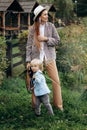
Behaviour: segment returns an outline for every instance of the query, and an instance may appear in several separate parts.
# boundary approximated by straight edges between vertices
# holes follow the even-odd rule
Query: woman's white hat
[[[38,15],[44,10],[46,9],[46,8],[40,5],[36,7],[34,11],[34,16],[35,14],[34,19],[35,20]]]

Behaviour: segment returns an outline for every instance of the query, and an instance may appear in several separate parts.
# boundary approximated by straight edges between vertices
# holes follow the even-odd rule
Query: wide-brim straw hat
[[[37,17],[42,11],[46,9],[46,8],[40,5],[36,7],[34,11],[34,16],[35,14],[34,18],[34,22]]]

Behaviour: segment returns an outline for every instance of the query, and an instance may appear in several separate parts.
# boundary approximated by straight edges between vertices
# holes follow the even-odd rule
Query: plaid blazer
[[[44,50],[46,57],[48,61],[56,59],[56,55],[55,46],[57,46],[59,44],[60,40],[60,38],[56,29],[54,25],[55,24],[49,23],[51,22],[46,22],[45,27],[44,33],[47,38],[48,36],[49,40],[46,42],[44,42]],[[28,62],[35,58],[39,58],[40,54],[40,53],[37,48],[34,42],[35,41],[34,38],[34,34],[35,30],[34,26],[32,26],[29,31],[28,40],[27,39],[26,50],[26,62]]]

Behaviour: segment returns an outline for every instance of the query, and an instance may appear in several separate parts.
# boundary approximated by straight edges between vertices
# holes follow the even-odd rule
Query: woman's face
[[[44,10],[41,15],[40,18],[42,23],[43,22],[47,22],[48,20],[48,11],[46,10]]]

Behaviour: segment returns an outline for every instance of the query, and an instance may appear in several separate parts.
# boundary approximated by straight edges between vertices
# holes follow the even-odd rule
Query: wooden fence
[[[19,71],[18,70],[20,71],[21,74],[23,72],[25,67],[24,66],[23,60],[19,49],[19,43],[17,42],[16,41],[13,45],[12,40],[7,40],[7,55],[6,53],[7,57],[9,66],[8,67],[6,71],[7,77],[12,76],[14,76],[14,71]],[[21,70],[21,68],[17,70],[18,69],[13,69],[16,68],[19,66],[20,68],[21,64],[23,66]],[[20,73],[18,72],[19,73],[16,72],[16,76],[17,75]],[[15,59],[15,63],[14,60],[14,58]],[[14,52],[15,49],[15,54]],[[15,58],[20,58],[18,59]],[[19,51],[16,51],[17,50]]]

